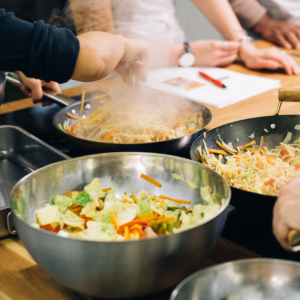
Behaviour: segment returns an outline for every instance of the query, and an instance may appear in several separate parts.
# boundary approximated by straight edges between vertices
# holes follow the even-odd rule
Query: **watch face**
[[[194,65],[195,61],[195,56],[191,53],[186,53],[182,55],[179,59],[179,65],[183,67],[190,67]]]

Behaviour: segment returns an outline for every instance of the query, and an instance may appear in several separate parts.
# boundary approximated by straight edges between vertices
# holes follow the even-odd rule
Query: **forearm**
[[[72,79],[85,82],[89,81],[93,81],[101,79],[105,77],[114,70],[117,65],[122,59],[124,56],[126,45],[126,39],[119,35],[113,35],[108,33],[100,32],[90,32],[83,35],[77,36],[80,44],[80,49],[78,57],[72,78]],[[91,37],[96,34],[97,36]]]
[[[242,27],[241,26],[235,14],[227,0],[192,0],[193,2],[211,23],[224,37],[229,40],[238,40],[242,36],[246,34],[233,30],[237,29]]]

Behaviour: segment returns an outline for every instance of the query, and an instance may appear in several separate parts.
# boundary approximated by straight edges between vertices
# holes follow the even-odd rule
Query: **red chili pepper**
[[[282,150],[281,148],[280,154],[283,155],[285,154],[286,150],[284,147]]]
[[[275,179],[273,178],[268,181],[263,184],[267,186],[269,185],[273,187],[274,187]]]
[[[300,168],[300,164],[295,164],[295,170],[299,169]]]
[[[52,232],[56,232],[56,233],[60,231],[60,226],[55,227],[57,228],[52,228],[54,227],[50,224],[46,224],[48,225],[44,225],[40,226],[41,228]]]

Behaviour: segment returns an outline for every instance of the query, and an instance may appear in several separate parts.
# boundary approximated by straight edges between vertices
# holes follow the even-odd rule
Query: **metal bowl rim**
[[[63,108],[58,111],[53,117],[53,118],[52,122],[55,128],[61,133],[76,140],[81,141],[89,142],[95,144],[103,144],[113,146],[113,145],[124,146],[126,147],[128,144],[128,148],[129,146],[140,145],[148,145],[159,144],[178,140],[186,136],[190,136],[203,130],[210,123],[212,119],[212,115],[211,110],[202,104],[200,102],[196,104],[202,106],[202,110],[204,107],[209,113],[209,119],[207,123],[200,129],[195,132],[173,139],[165,141],[161,141],[148,143],[136,143],[122,144],[98,142],[86,139],[80,138],[70,135],[67,133],[58,128],[56,120],[57,116],[63,113],[63,111],[67,110],[69,108],[73,108],[73,106],[79,106],[81,102],[77,101],[79,102],[73,103]],[[96,101],[98,100],[91,99],[89,100],[85,100],[85,103],[88,103],[92,101]]]
[[[171,155],[160,154],[143,152],[113,152],[109,153],[105,153],[89,155],[56,162],[41,168],[28,174],[18,181],[13,188],[10,193],[10,206],[12,207],[11,203],[13,194],[17,187],[21,185],[28,178],[40,172],[44,171],[44,169],[50,168],[54,166],[58,166],[69,162],[93,158],[109,156],[127,156],[125,155],[135,156],[139,155],[144,156],[161,156],[173,158],[189,162],[189,163],[198,164],[212,172],[216,173],[222,180],[226,185],[228,189],[228,196],[225,203],[217,213],[213,216],[204,222],[190,229],[174,234],[167,236],[159,236],[152,239],[145,239],[134,241],[122,241],[122,244],[130,242],[130,243],[147,242],[160,239],[172,238],[174,236],[183,234],[188,231],[195,230],[200,227],[210,222],[224,212],[228,206],[230,202],[231,196],[231,190],[229,185],[223,177],[213,170],[196,162],[192,160]],[[18,217],[12,208],[12,214],[22,223],[26,226],[29,226],[30,228],[57,238],[61,238],[80,242],[82,241],[92,243],[120,244],[120,241],[93,241],[75,238],[58,236],[57,234],[43,230],[35,228],[31,226],[26,222]]]
[[[298,265],[299,268],[300,266],[300,262],[293,261],[286,259],[261,258],[249,258],[247,259],[242,259],[228,262],[205,268],[205,269],[196,272],[192,274],[186,278],[180,283],[179,283],[173,291],[171,295],[170,300],[176,300],[176,298],[179,292],[187,283],[200,275],[207,272],[208,273],[218,270],[226,269],[230,266],[235,265],[247,264],[258,263],[275,263],[287,265]]]

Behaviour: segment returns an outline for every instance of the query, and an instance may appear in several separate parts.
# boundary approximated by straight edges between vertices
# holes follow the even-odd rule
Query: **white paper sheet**
[[[173,68],[165,68],[155,69],[148,72],[146,86],[165,92],[177,95],[198,102],[221,108],[247,99],[270,90],[279,88],[281,85],[279,80],[270,79],[262,77],[244,74],[220,68],[185,68],[175,67]],[[220,80],[228,88],[221,88],[201,77],[198,72],[202,71],[214,79]],[[184,80],[178,80],[179,84],[185,80],[187,83],[183,83],[179,86],[175,86],[165,82],[180,77]],[[189,90],[185,89],[186,85],[192,82],[203,84],[200,86]]]

